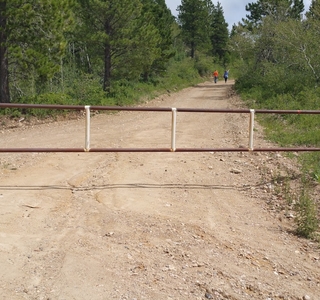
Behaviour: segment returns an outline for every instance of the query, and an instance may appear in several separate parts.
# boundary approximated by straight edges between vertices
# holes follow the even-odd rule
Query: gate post
[[[85,106],[86,117],[85,130],[85,152],[89,152],[90,150],[90,106]]]
[[[253,143],[254,127],[254,123],[255,111],[254,109],[250,109],[250,114],[249,131],[249,151],[253,151]]]
[[[172,119],[171,136],[171,151],[174,152],[175,152],[176,148],[176,124],[177,110],[176,108],[172,108]]]

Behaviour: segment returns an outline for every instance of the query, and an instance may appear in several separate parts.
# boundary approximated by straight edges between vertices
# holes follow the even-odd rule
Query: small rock
[[[210,293],[206,292],[205,294],[205,298],[208,299],[213,299],[213,297]]]
[[[242,171],[238,169],[234,169],[236,168],[233,169],[232,168],[230,172],[235,174],[239,174],[243,172]]]
[[[311,297],[307,295],[305,295],[304,297],[303,295],[303,300],[311,300]]]
[[[287,218],[292,219],[294,218],[294,215],[291,213],[287,213],[286,216]]]

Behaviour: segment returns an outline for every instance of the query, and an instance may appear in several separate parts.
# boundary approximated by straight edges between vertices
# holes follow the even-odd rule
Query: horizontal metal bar
[[[262,109],[258,109],[254,111],[257,113],[264,114],[320,114],[320,110],[270,110]]]
[[[320,151],[320,148],[255,148],[251,150],[252,149],[244,148],[178,148],[174,151],[177,152],[293,152],[314,151]]]
[[[172,152],[172,149],[170,148],[93,148],[88,152]]]
[[[27,104],[9,103],[0,103],[0,108],[27,108],[32,109],[36,108],[49,109],[61,109],[80,110],[85,110],[85,106],[73,105],[54,105],[36,104]]]
[[[311,148],[306,147],[302,148],[256,148],[251,151],[255,152],[315,152],[320,151],[320,148]]]
[[[19,153],[20,152],[85,152],[85,149],[83,148],[0,148],[0,153],[13,152]]]
[[[171,152],[173,151],[169,148],[94,148],[86,150],[87,149],[81,148],[0,148],[0,153],[13,152]]]
[[[74,105],[55,105],[33,104],[28,104],[6,103],[0,103],[0,108],[30,108],[28,109],[36,108],[51,109],[74,110],[85,110],[86,106]],[[172,108],[168,107],[130,107],[108,106],[90,106],[90,110],[96,110],[119,111],[153,111],[172,112]],[[214,113],[250,113],[250,109],[210,109],[188,108],[175,108],[179,112],[191,112]],[[320,110],[277,110],[257,109],[254,113],[267,114],[320,114]]]
[[[26,104],[6,103],[0,103],[0,108],[26,108],[33,109],[37,108],[42,109],[52,109],[73,110],[85,110],[86,106],[72,105],[55,105],[33,104]],[[98,110],[119,111],[164,111],[171,112],[173,108],[169,108],[149,107],[130,107],[108,106],[90,106],[91,111],[92,110]]]
[[[94,148],[87,150],[80,148],[0,148],[0,153],[19,152],[173,152],[171,148]],[[320,148],[256,148],[251,150],[246,148],[176,148],[174,152],[300,152],[320,151]]]

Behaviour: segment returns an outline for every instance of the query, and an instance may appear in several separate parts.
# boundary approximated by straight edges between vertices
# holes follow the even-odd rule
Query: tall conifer
[[[78,0],[80,5],[78,14],[82,21],[82,25],[79,32],[79,37],[84,41],[89,53],[97,63],[95,67],[99,68],[101,60],[103,65],[102,71],[103,75],[103,90],[109,91],[113,80],[124,79],[137,79],[143,72],[147,78],[150,71],[150,67],[154,61],[160,54],[159,46],[161,38],[158,30],[154,24],[154,17],[148,7],[149,3],[145,0],[111,0],[107,1],[99,0]]]
[[[179,12],[178,16],[178,20],[181,30],[182,37],[185,43],[190,49],[190,57],[194,59],[196,50],[208,50],[210,43],[209,33],[210,23],[210,13],[209,8],[206,0],[182,0],[181,5],[177,7]]]
[[[41,86],[47,79],[52,78],[54,74],[59,68],[60,57],[63,53],[65,45],[64,33],[72,22],[71,7],[73,1],[65,0],[17,0],[3,1],[0,1],[0,102],[10,102],[9,83],[19,79],[27,81],[31,78],[34,86]],[[33,92],[37,92],[35,88]]]
[[[212,49],[213,55],[217,56],[221,59],[224,58],[227,52],[227,45],[229,37],[228,26],[228,25],[225,20],[222,6],[221,5],[219,1],[213,12],[212,25],[212,32],[211,37]]]

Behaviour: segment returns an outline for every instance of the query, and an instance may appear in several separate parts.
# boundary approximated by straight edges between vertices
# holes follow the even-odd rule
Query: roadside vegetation
[[[17,0],[0,2],[0,87],[0,103],[28,103],[82,105],[132,105],[143,99],[150,98],[170,90],[177,90],[200,82],[212,74],[214,67],[223,70],[223,65],[228,63],[228,26],[224,18],[223,9],[220,4],[214,5],[211,1],[197,0],[182,1],[177,19],[173,16],[163,0],[113,0],[109,1],[75,0],[30,0],[26,1]],[[19,114],[18,110],[5,110],[5,113]],[[42,114],[38,109],[23,113]]]
[[[320,1],[316,0],[312,1],[309,11],[302,17],[304,10],[303,1],[269,1],[262,0],[247,5],[248,17],[243,23],[233,27],[230,40],[230,45],[233,55],[237,55],[237,78],[235,88],[250,108],[259,109],[296,110],[319,110],[319,103],[320,89],[319,85],[320,63],[319,45],[320,29]],[[312,196],[315,187],[320,181],[320,152],[305,152],[298,155],[301,166],[300,188],[298,192],[287,188],[285,194],[290,198],[294,197],[296,213],[297,234],[307,237],[315,237],[319,227],[319,196]],[[288,147],[315,147],[320,148],[320,115],[275,114],[258,116],[260,122],[264,127],[267,138],[281,146]]]
[[[11,1],[0,1],[0,103],[127,106],[151,99],[161,94],[179,90],[206,80],[212,75],[213,70],[218,69],[221,77],[225,69],[230,69],[231,76],[236,79],[235,89],[250,108],[308,110],[319,110],[320,82],[320,0],[313,0],[309,11],[304,15],[303,0],[260,0],[247,4],[247,18],[235,25],[229,33],[221,2],[214,3],[210,0],[183,0],[177,8],[178,16],[174,18],[164,0],[58,0],[16,0]],[[320,147],[320,115],[283,115],[259,116],[259,121],[264,125],[266,137],[282,146],[311,147]],[[310,192],[320,181],[320,152],[307,152],[299,155],[301,166],[301,196],[296,201],[297,219],[297,233],[311,238],[318,229],[319,198],[313,199]],[[1,109],[0,113],[11,117],[32,116],[44,118],[57,114],[54,110],[35,110]]]

